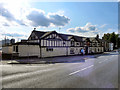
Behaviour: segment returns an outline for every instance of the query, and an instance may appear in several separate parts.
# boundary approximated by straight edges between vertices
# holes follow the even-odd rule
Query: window
[[[56,46],[58,46],[58,41],[56,41]]]
[[[99,53],[99,49],[98,47],[98,51]]]
[[[13,51],[15,51],[15,46],[13,46]]]
[[[76,45],[79,46],[79,42],[77,42]]]
[[[51,41],[49,41],[49,46],[51,46]]]
[[[98,46],[100,46],[100,43],[98,43]]]
[[[56,44],[56,40],[54,43],[54,46],[58,46]]]
[[[46,51],[53,51],[53,48],[46,48]]]
[[[18,46],[16,46],[16,52],[18,52]]]
[[[74,49],[72,47],[70,50],[70,54],[74,54]]]
[[[60,41],[58,41],[58,46],[60,46]]]
[[[44,40],[44,46],[46,46],[46,40]]]
[[[59,46],[61,46],[61,41],[59,41]]]
[[[53,39],[51,42],[51,46],[53,46]]]
[[[50,41],[46,40],[47,42],[47,46],[49,46],[49,42]]]
[[[63,46],[67,45],[66,44],[64,40],[63,42]]]
[[[95,46],[95,43],[91,44],[94,46]]]
[[[61,46],[63,46],[63,41],[61,41]]]

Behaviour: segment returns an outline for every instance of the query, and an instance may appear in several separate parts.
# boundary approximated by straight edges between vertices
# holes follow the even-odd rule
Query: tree
[[[113,48],[115,49],[116,43],[116,36],[114,32],[111,34],[110,33],[109,41],[113,43],[114,44]]]
[[[110,34],[108,32],[106,35],[105,33],[103,37],[102,38],[102,39],[107,40],[109,40]]]
[[[113,43],[115,45],[113,47],[114,49],[120,47],[120,39],[119,34],[115,34],[114,32],[112,33],[111,33],[103,34],[105,35],[101,38],[103,39]]]

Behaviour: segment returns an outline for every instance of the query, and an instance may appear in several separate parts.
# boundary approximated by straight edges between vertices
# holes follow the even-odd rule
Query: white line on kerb
[[[69,74],[70,75],[72,75],[84,70],[85,70],[94,66],[95,65],[90,65],[92,66],[89,66],[80,70],[74,72]]]

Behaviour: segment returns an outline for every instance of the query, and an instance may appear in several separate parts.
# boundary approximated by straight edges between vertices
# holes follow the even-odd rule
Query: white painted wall
[[[18,45],[18,49],[19,55],[20,57],[31,56],[38,56],[39,58],[40,54],[40,50],[39,45]]]
[[[48,57],[57,56],[61,56],[66,55],[66,50],[67,52],[66,47],[62,47],[58,48],[60,47],[56,47],[52,49],[54,50],[52,51],[46,51],[46,48],[42,48],[42,57]]]
[[[84,48],[82,47],[69,47],[68,50],[68,55],[75,55],[80,54],[80,52],[81,48]],[[70,51],[72,49],[74,49],[74,54],[71,54]]]
[[[109,43],[109,50],[112,51],[113,49],[113,43]]]
[[[90,47],[90,54],[92,50],[93,53],[98,53],[103,52],[103,47]],[[99,52],[98,50],[99,48]]]
[[[6,47],[2,47],[2,51],[3,53],[12,54],[12,50],[13,50],[12,46],[4,46]]]
[[[69,48],[63,47],[55,47],[54,46],[53,51],[48,51],[47,52],[46,47],[42,47],[41,50],[42,48],[41,53],[42,51],[42,57],[49,57],[56,56],[71,55],[75,55],[80,54],[80,49],[84,47],[68,47]],[[40,50],[39,45],[18,45],[18,52],[20,57],[31,56],[36,56],[40,57]],[[93,47],[89,47],[89,51],[91,52],[91,50],[94,54],[95,53],[98,52],[98,48],[99,48],[99,52],[104,52],[103,51],[103,47]],[[74,50],[74,54],[70,54],[70,50],[73,48]],[[5,51],[8,52],[8,48],[7,48],[3,50],[7,50]],[[13,49],[13,48],[9,49],[11,50],[11,54]],[[95,52],[95,48],[96,48],[96,52]]]

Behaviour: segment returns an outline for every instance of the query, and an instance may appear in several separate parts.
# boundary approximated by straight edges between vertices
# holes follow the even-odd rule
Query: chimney
[[[34,32],[36,29],[37,28],[34,28]]]

